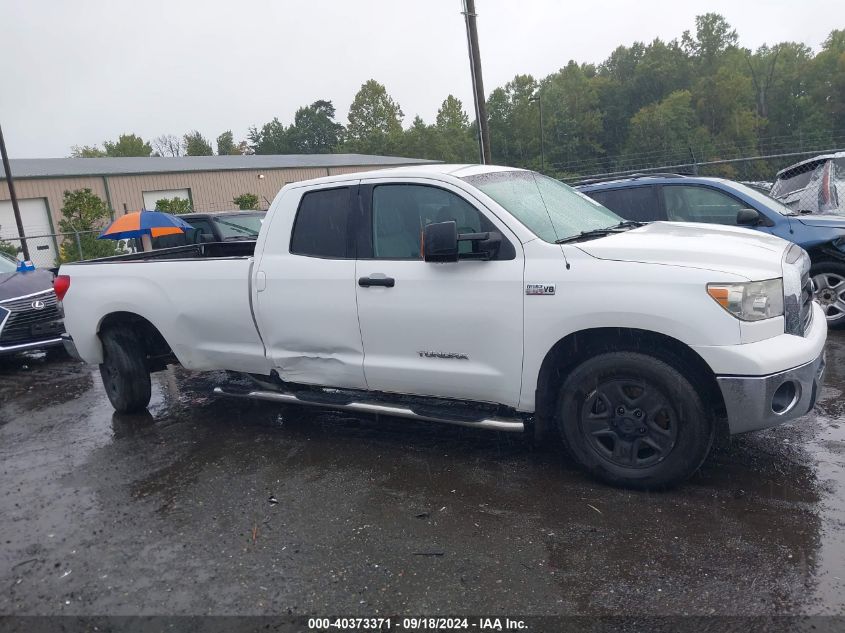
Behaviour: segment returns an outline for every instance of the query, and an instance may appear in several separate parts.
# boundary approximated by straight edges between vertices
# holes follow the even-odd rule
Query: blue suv
[[[845,327],[845,215],[819,215],[797,212],[765,194],[740,183],[718,178],[660,174],[656,175],[639,175],[612,181],[587,181],[575,187],[627,220],[646,222],[655,221],[675,221],[709,223],[746,227],[769,233],[798,244],[808,252],[812,262],[811,275],[815,285],[815,297],[824,311],[831,327]]]

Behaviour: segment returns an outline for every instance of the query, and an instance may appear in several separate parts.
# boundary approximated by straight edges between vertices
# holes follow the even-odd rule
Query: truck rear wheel
[[[651,356],[634,352],[609,352],[590,358],[575,368],[564,381],[558,394],[557,409],[558,427],[569,450],[580,464],[597,477],[610,484],[639,489],[656,489],[668,487],[684,481],[698,469],[708,454],[712,445],[715,427],[698,394],[684,375],[668,364]]]
[[[107,395],[115,410],[120,413],[137,412],[146,409],[151,397],[151,382],[144,349],[134,332],[127,328],[119,327],[111,327],[100,334],[103,348],[103,362],[99,366],[102,379]]]

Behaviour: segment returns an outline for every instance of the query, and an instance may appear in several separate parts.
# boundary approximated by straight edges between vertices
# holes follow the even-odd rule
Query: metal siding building
[[[22,208],[25,234],[33,235],[57,232],[65,190],[88,188],[105,201],[116,216],[145,207],[145,201],[155,201],[156,192],[185,192],[196,212],[234,210],[233,198],[245,193],[258,195],[260,208],[265,209],[285,184],[312,178],[388,167],[428,163],[433,161],[395,157],[348,154],[317,154],[313,155],[276,155],[175,157],[16,159],[10,161],[18,199],[27,202]],[[0,172],[0,237],[17,237],[17,229],[11,214],[10,197],[4,173]]]

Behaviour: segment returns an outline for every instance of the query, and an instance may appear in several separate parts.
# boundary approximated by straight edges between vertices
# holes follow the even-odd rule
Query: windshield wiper
[[[610,227],[595,229],[587,231],[583,231],[578,234],[559,239],[554,242],[556,244],[561,244],[599,237],[605,236],[609,234],[623,232],[627,230],[645,225],[647,223],[634,221],[623,221]]]

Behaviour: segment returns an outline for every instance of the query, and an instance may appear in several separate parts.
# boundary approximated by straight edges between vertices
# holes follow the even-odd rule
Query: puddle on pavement
[[[15,486],[30,492],[38,511],[15,510],[18,524],[30,526],[8,546],[17,559],[36,544],[46,561],[53,546],[46,535],[59,530],[78,547],[106,540],[106,550],[129,548],[158,534],[146,551],[151,563],[133,563],[133,574],[161,574],[163,581],[187,572],[177,542],[191,552],[193,572],[211,574],[205,564],[219,566],[219,549],[244,552],[244,564],[259,578],[272,571],[301,579],[287,589],[294,594],[321,573],[370,576],[355,568],[364,559],[383,560],[382,569],[396,569],[390,581],[410,594],[419,581],[436,597],[476,589],[501,606],[520,597],[513,585],[525,588],[522,605],[537,612],[634,613],[692,612],[697,613],[843,613],[845,473],[843,469],[845,379],[838,358],[845,358],[845,337],[833,336],[829,344],[827,381],[816,414],[766,432],[736,438],[727,449],[714,455],[687,485],[658,495],[602,487],[580,472],[556,446],[532,447],[519,436],[399,420],[211,397],[211,387],[231,379],[223,373],[193,375],[174,368],[155,375],[150,413],[128,417],[112,413],[94,368],[37,358],[23,368],[0,367],[0,429],[6,461],[22,464]],[[107,522],[128,534],[107,536],[83,534],[93,525],[100,531]],[[90,569],[120,568],[112,551]],[[31,431],[12,422],[25,414],[37,421]],[[348,560],[339,560],[331,545],[342,542]]]

